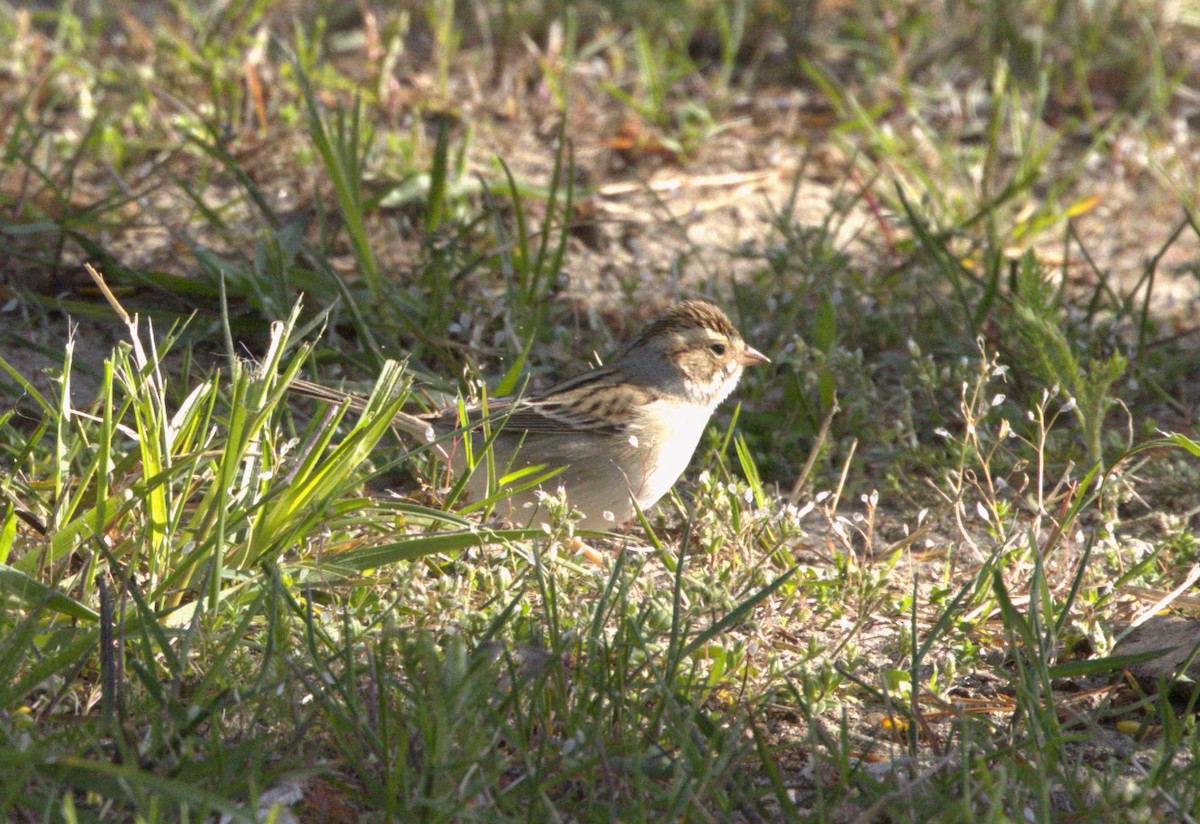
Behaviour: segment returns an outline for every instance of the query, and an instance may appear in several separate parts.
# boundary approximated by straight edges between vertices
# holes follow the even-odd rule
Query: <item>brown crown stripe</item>
[[[687,300],[673,306],[649,324],[629,347],[634,348],[672,329],[708,328],[732,340],[740,338],[739,334],[719,307],[705,300]]]

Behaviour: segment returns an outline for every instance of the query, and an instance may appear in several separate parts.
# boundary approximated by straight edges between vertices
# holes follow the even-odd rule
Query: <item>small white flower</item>
[[[798,509],[789,505],[789,509],[794,520],[798,522],[808,514],[815,508],[815,504],[812,501],[808,502],[802,507]]]

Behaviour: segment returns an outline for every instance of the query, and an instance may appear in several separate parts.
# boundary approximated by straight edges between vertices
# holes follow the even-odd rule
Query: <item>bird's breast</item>
[[[707,406],[683,406],[679,404],[656,401],[645,410],[646,420],[639,426],[631,427],[632,437],[639,439],[638,450],[641,454],[640,478],[631,478],[631,490],[639,506],[644,509],[654,504],[670,490],[691,461],[700,438],[713,410]]]

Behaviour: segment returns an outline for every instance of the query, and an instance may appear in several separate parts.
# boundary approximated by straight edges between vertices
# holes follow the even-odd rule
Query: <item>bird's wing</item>
[[[617,374],[602,368],[582,375],[551,388],[546,392],[516,401],[507,415],[504,426],[511,431],[524,431],[550,434],[578,431],[600,434],[622,435],[628,431],[633,417],[632,412],[653,400],[652,393],[644,388],[628,384]]]

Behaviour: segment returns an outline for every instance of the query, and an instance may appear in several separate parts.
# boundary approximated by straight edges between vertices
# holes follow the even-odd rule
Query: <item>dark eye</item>
[[[709,345],[710,352],[719,357],[724,356],[726,352],[726,344],[715,342]]]

